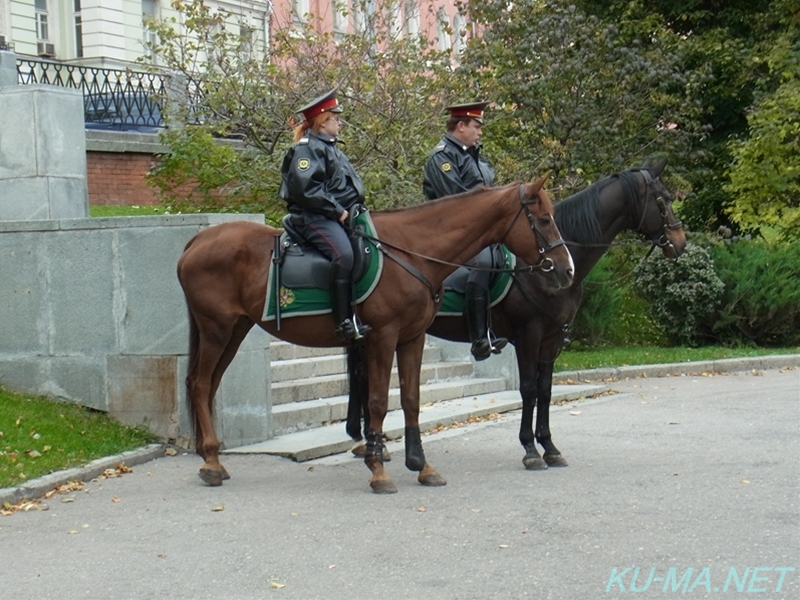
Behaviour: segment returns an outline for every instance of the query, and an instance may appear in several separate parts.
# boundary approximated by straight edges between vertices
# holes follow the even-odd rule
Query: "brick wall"
[[[153,205],[158,203],[155,191],[147,186],[145,177],[153,165],[158,161],[158,157],[151,154],[123,152],[104,152],[86,151],[87,177],[89,201],[90,205]]]

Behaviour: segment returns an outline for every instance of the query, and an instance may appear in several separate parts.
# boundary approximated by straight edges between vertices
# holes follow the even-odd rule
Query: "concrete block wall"
[[[45,85],[9,86],[0,88],[0,115],[2,115],[0,133],[0,220],[30,220],[80,218],[88,215],[88,198],[86,180],[85,138],[83,130],[83,104],[81,91]]]
[[[264,221],[261,215],[205,215],[134,217],[106,219],[72,219],[0,223],[0,386],[60,398],[103,410],[127,424],[145,424],[160,437],[186,444],[191,434],[185,400],[188,341],[188,325],[184,298],[175,271],[178,258],[189,239],[202,228],[230,220]],[[228,446],[262,441],[272,436],[269,373],[269,335],[255,327],[227,371],[217,395],[216,412],[219,431]]]

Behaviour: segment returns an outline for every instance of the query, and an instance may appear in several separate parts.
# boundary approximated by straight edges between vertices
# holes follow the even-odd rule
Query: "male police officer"
[[[446,124],[446,133],[429,157],[424,168],[424,178],[423,191],[429,200],[465,192],[479,185],[491,187],[494,183],[494,172],[486,159],[481,156],[479,139],[482,133],[484,111],[489,102],[454,105],[445,108],[451,114]],[[504,338],[495,338],[488,328],[490,272],[471,269],[466,287],[466,301],[465,312],[470,340],[472,344],[471,351],[477,361],[485,360],[492,353],[499,354],[509,341]],[[492,266],[492,247],[485,249],[470,261],[467,265],[486,268]]]

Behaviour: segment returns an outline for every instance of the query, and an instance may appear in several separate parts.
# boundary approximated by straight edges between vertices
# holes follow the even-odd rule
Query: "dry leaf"
[[[25,452],[25,454],[29,456],[31,458],[36,458],[41,457],[41,453],[34,449]]]
[[[224,505],[218,505],[211,508],[212,513],[213,512],[219,512],[224,511]]]
[[[69,533],[67,534],[74,535],[78,533],[78,530],[71,530],[67,532]]]
[[[270,586],[275,589],[280,589],[284,587],[285,587],[285,585],[275,581],[270,581]]]
[[[506,549],[504,548],[509,548],[509,545],[505,544],[501,544],[500,543],[499,548]]]
[[[73,497],[64,497],[60,499],[60,502],[65,503],[69,503],[74,502],[75,498]]]
[[[742,479],[741,482],[741,483],[745,484],[749,484],[750,482],[750,481],[746,479]]]
[[[120,501],[120,499],[118,497],[114,496],[112,496],[111,501],[114,503],[119,503]]]
[[[174,448],[168,447],[165,450],[165,454],[169,456],[175,456],[177,455],[177,451]]]
[[[572,415],[580,415],[581,413],[581,411],[570,411],[569,414]]]
[[[424,507],[418,507],[416,510],[419,512],[426,512],[426,508]]]

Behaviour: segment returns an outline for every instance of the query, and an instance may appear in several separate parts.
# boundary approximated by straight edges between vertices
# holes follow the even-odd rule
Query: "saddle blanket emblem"
[[[437,314],[444,316],[460,316],[464,314],[465,304],[465,295],[464,291],[469,273],[468,268],[460,267],[444,281],[445,292],[443,302]],[[504,299],[511,287],[512,281],[511,273],[503,272],[504,273],[493,274],[490,283],[490,306],[494,306]],[[507,269],[513,269],[516,265],[516,257],[506,246],[501,246],[504,260],[494,259],[494,268]]]
[[[331,297],[329,289],[330,261],[313,247],[292,243],[284,232],[281,240],[283,259],[280,269],[281,282],[277,282],[274,264],[270,262],[270,268],[267,278],[266,300],[262,321],[276,320],[276,303],[279,302],[280,318],[325,314],[331,312]],[[355,276],[354,297],[357,305],[367,299],[377,286],[383,269],[384,256],[371,241],[359,237],[354,245],[356,267],[354,271]],[[369,212],[363,212],[356,217],[354,226],[368,235],[375,236],[375,230]]]

